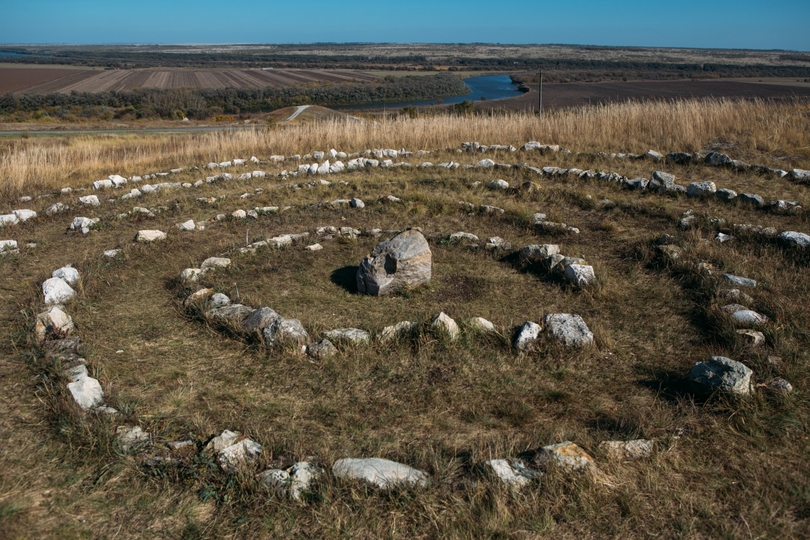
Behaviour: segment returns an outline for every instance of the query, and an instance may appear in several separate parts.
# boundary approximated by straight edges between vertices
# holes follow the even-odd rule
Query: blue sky
[[[0,0],[0,43],[301,43],[305,42],[554,43],[608,45],[810,50],[810,0],[774,0],[769,2],[746,0],[709,2],[690,0],[675,2],[638,1],[552,0],[519,1],[511,0],[414,0],[401,2],[357,0],[332,1],[320,0],[234,0],[230,2],[207,0]]]

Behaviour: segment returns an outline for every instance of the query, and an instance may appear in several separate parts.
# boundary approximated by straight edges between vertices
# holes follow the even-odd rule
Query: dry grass
[[[650,148],[662,151],[694,151],[717,145],[724,149],[730,145],[735,158],[783,167],[810,167],[810,125],[807,105],[705,100],[664,103],[630,103],[552,112],[541,119],[526,113],[509,113],[476,117],[434,116],[412,119],[404,117],[369,123],[335,120],[295,126],[253,130],[223,131],[183,134],[97,135],[26,139],[8,139],[0,142],[0,194],[13,197],[41,190],[81,185],[113,173],[128,176],[181,166],[192,166],[239,156],[243,157],[301,153],[332,148],[353,152],[369,148],[404,147],[410,150],[456,147],[463,141],[476,140],[484,144],[510,144],[518,146],[530,140],[564,145],[573,151],[592,152],[645,152]]]
[[[0,529],[6,537],[177,538],[645,538],[803,538],[810,533],[810,494],[806,486],[810,403],[808,399],[810,265],[807,260],[751,236],[720,244],[710,241],[717,229],[710,217],[808,232],[807,215],[781,216],[738,205],[625,191],[614,185],[567,179],[543,179],[539,191],[502,193],[468,187],[472,182],[503,178],[515,186],[530,178],[522,171],[377,170],[342,175],[347,184],[298,190],[275,189],[289,181],[271,178],[208,185],[198,190],[160,193],[129,204],[120,202],[78,212],[102,218],[103,227],[84,238],[64,233],[71,216],[44,217],[4,232],[21,243],[35,241],[40,247],[1,260],[0,430],[8,437],[0,450]],[[467,332],[457,344],[427,336],[386,346],[346,347],[329,361],[315,362],[287,351],[273,353],[205,326],[180,308],[177,273],[209,256],[231,253],[245,241],[328,225],[391,229],[420,225],[431,238],[435,278],[428,287],[404,295],[375,299],[356,296],[346,278],[376,240],[362,236],[356,243],[323,242],[324,251],[281,250],[234,257],[234,268],[211,276],[207,283],[254,306],[269,305],[287,317],[299,316],[311,333],[348,325],[374,330],[402,319],[425,321],[441,309],[460,321],[469,316],[484,316],[502,327],[506,337],[514,325],[560,311],[581,313],[597,337],[594,349],[572,353],[545,341],[531,354],[515,355],[501,339],[484,339]],[[188,435],[202,441],[226,428],[244,431],[264,446],[261,466],[284,466],[305,457],[327,466],[338,457],[375,455],[399,460],[429,471],[435,485],[428,490],[382,494],[361,486],[327,480],[319,500],[299,506],[262,494],[249,475],[225,476],[203,457],[176,468],[149,470],[141,464],[147,453],[127,457],[116,452],[110,433],[121,423],[139,424],[155,435],[155,445]],[[44,364],[25,336],[31,316],[39,307],[38,285],[56,267],[73,262],[83,275],[79,299],[68,307],[89,347],[88,361],[124,415],[102,424],[75,412],[53,367]],[[191,140],[220,144],[194,155],[188,137],[100,137],[96,146],[114,154],[135,140],[155,146],[126,150],[145,168],[196,164],[235,155],[304,152],[329,146],[348,151],[370,146],[403,146],[392,135],[378,132],[382,140],[315,139],[316,125],[285,131],[194,135]],[[660,264],[651,240],[664,233],[678,235],[693,258],[760,281],[754,306],[772,319],[766,347],[751,350],[729,336],[727,322],[718,315],[717,282],[698,279],[685,268]],[[574,440],[594,455],[611,486],[555,473],[519,495],[474,476],[473,465],[483,459],[508,456],[562,440]],[[443,237],[459,230],[507,239],[516,250],[528,243],[559,243],[566,254],[585,257],[595,267],[601,282],[595,291],[581,291],[505,259],[444,242]],[[781,397],[762,392],[749,401],[695,399],[684,380],[692,364],[711,354],[727,354],[754,368],[757,383],[781,375],[797,387],[793,396]],[[806,186],[723,169],[665,166],[682,183],[707,177],[723,187],[797,200],[810,209]],[[464,139],[506,143],[539,138],[578,149],[619,150],[617,142],[599,149],[596,132],[580,146],[539,133],[463,131],[461,119],[423,120],[457,127],[451,142],[438,134],[413,134],[409,148],[455,146]],[[601,440],[650,436],[659,442],[653,459],[635,463],[612,463],[597,448]],[[178,234],[173,224],[264,205],[294,205],[292,210],[255,221],[211,223],[205,232]],[[630,176],[650,174],[651,163],[521,154],[530,164],[615,170]],[[549,236],[526,227],[525,218],[538,211],[581,228],[581,235]],[[745,139],[706,130],[697,148],[723,139],[737,150],[771,159]],[[160,246],[133,245],[132,235],[142,228],[169,230],[170,239]],[[367,201],[364,211],[310,207],[312,203],[355,196]],[[473,216],[459,210],[458,200],[506,208],[504,217]],[[168,208],[154,218],[114,218],[135,205]],[[676,227],[681,214],[691,207],[701,218],[702,227],[685,233]],[[473,163],[481,156],[444,152],[428,158]],[[73,204],[76,194],[31,202],[37,212],[56,201]],[[121,260],[101,259],[101,250],[123,247]],[[401,206],[374,203],[388,193],[404,198]],[[504,119],[478,118],[467,122],[496,126],[505,131]],[[635,152],[662,146],[640,140],[626,145]],[[415,125],[398,121],[363,128],[373,130]],[[215,205],[199,204],[196,196],[225,196]],[[203,173],[183,172],[171,180],[193,181]],[[611,210],[594,203],[604,197],[617,202]],[[307,135],[299,141],[281,140],[282,133]],[[78,139],[64,147],[91,146],[90,139]],[[116,172],[97,161],[98,175]],[[264,189],[245,201],[239,195]],[[33,150],[39,140],[20,141]]]

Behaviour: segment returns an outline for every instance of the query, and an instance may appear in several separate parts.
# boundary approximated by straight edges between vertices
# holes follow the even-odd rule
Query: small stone
[[[705,362],[696,363],[690,373],[689,380],[695,387],[704,391],[720,390],[742,395],[746,395],[752,392],[751,380],[752,370],[741,363],[722,356],[712,356]]]
[[[481,317],[475,317],[468,320],[467,323],[468,327],[476,331],[483,333],[498,333],[493,323]]]
[[[717,152],[709,152],[704,159],[705,163],[714,166],[726,166],[731,165],[732,161],[730,157],[724,154]]]
[[[268,307],[263,307],[254,311],[242,321],[242,327],[243,331],[249,334],[260,332],[265,328],[270,325],[281,317],[278,313]]]
[[[231,304],[231,299],[227,295],[220,293],[215,293],[209,297],[208,306],[213,309],[227,306]]]
[[[548,467],[552,463],[561,469],[566,472],[593,472],[597,469],[594,460],[581,448],[570,441],[566,441],[558,444],[550,445],[540,448],[534,462],[544,469]]]
[[[76,296],[76,292],[71,288],[69,284],[62,279],[57,277],[53,277],[44,281],[42,285],[42,290],[44,297],[45,304],[50,305],[54,305],[63,304],[69,301]]]
[[[86,196],[79,197],[78,201],[83,205],[96,207],[100,206],[100,201],[96,195],[90,195]]]
[[[760,326],[768,322],[768,318],[752,310],[742,309],[743,310],[734,311],[731,315],[731,319],[735,326],[746,327],[753,327]]]
[[[103,391],[98,380],[85,375],[80,377],[67,385],[67,387],[75,401],[82,409],[87,410],[100,405],[103,401]]]
[[[350,201],[350,206],[353,208],[361,209],[365,207],[365,204],[361,199],[357,198],[352,198]]]
[[[384,342],[387,342],[411,332],[417,327],[417,323],[410,321],[403,321],[394,325],[385,327],[382,330],[379,335],[379,339]]]
[[[40,342],[44,341],[50,337],[61,338],[69,336],[75,327],[72,319],[68,314],[64,312],[60,306],[53,306],[46,311],[38,315],[35,327],[35,335]]]
[[[716,197],[724,201],[731,201],[737,197],[737,193],[730,189],[720,189],[715,192]]]
[[[332,472],[336,478],[344,480],[363,480],[381,489],[386,490],[402,486],[411,487],[426,487],[430,484],[427,473],[403,464],[385,459],[375,458],[358,459],[354,458],[338,459],[333,465]]]
[[[132,427],[128,426],[118,426],[116,430],[117,441],[123,453],[128,453],[135,447],[146,443],[150,441],[150,433],[144,432],[140,426],[136,426]]]
[[[573,314],[548,314],[544,319],[544,323],[549,332],[566,347],[587,347],[591,345],[594,337],[584,321],[579,315]]]
[[[366,343],[371,340],[369,332],[355,328],[345,328],[343,329],[337,329],[324,332],[324,335],[328,338],[335,341],[348,341],[355,344],[362,343]]]
[[[778,240],[786,245],[790,247],[801,249],[806,249],[810,250],[810,236],[804,233],[792,231],[786,231],[778,234]]]
[[[547,244],[542,245],[528,245],[521,249],[520,256],[521,261],[525,263],[534,263],[541,262],[551,255],[559,254],[559,245]]]
[[[225,430],[219,436],[212,438],[204,448],[207,451],[217,453],[235,443],[241,433]]]
[[[520,351],[526,351],[531,349],[536,342],[542,329],[540,325],[530,321],[526,321],[518,330],[513,341],[513,347]]]
[[[264,342],[267,347],[273,347],[290,343],[294,344],[300,347],[306,344],[309,339],[308,334],[299,320],[279,318],[271,324],[263,329],[262,334]]]
[[[92,227],[99,222],[98,218],[77,217],[73,219],[69,230],[81,231],[83,235],[84,234],[88,234]]]
[[[217,257],[210,257],[205,259],[199,268],[204,271],[209,269],[218,268],[228,268],[231,264],[231,259],[227,258]]]
[[[704,182],[694,182],[689,184],[687,188],[687,195],[691,197],[699,197],[708,195],[716,193],[716,186],[714,182],[706,181]]]
[[[748,346],[753,347],[758,347],[764,345],[766,342],[766,338],[763,332],[745,329],[740,329],[736,331],[740,337]]]
[[[176,225],[176,226],[179,230],[186,231],[192,231],[196,229],[196,225],[192,218],[187,221]]]
[[[723,278],[729,283],[735,286],[739,287],[743,287],[756,288],[757,284],[756,280],[751,279],[730,274],[722,274],[722,278]]]
[[[329,339],[325,338],[317,342],[308,345],[306,351],[309,356],[321,360],[333,356],[338,353],[337,349]]]
[[[496,250],[507,251],[511,249],[511,245],[512,244],[500,237],[495,236],[488,238],[486,243],[485,248],[490,251]]]
[[[596,277],[592,266],[577,264],[571,264],[565,267],[564,277],[567,281],[583,288],[596,284]]]
[[[323,248],[322,244],[317,243],[315,244],[309,245],[304,248],[305,250],[313,252],[322,250]]]
[[[757,208],[759,208],[765,205],[764,199],[760,196],[756,194],[747,193],[743,193],[738,196],[738,200],[743,203],[747,203],[752,205]]]
[[[159,241],[166,239],[166,233],[158,230],[140,230],[136,235],[134,240],[137,242],[146,243],[152,242]]]
[[[735,288],[736,289],[725,289],[718,291],[718,295],[726,301],[739,303],[745,305],[751,305],[754,301],[752,297],[746,294]]]
[[[654,446],[654,441],[642,439],[627,441],[604,441],[598,446],[610,459],[619,460],[636,460],[651,457]]]
[[[449,242],[461,242],[465,241],[474,242],[479,242],[479,238],[474,234],[469,233],[465,232],[457,232],[449,235]]]
[[[506,190],[510,187],[509,183],[502,179],[499,179],[488,182],[487,187],[493,190]]]
[[[205,318],[212,324],[217,324],[228,325],[239,328],[243,320],[254,311],[252,308],[241,304],[232,304],[214,308],[205,312]],[[225,298],[228,296],[221,295]]]
[[[202,273],[201,269],[195,268],[185,268],[181,273],[180,277],[183,282],[196,282],[199,278]]]
[[[214,289],[210,288],[204,288],[198,290],[187,297],[184,301],[184,306],[188,306],[198,301],[209,297],[214,293]]]
[[[122,253],[122,249],[113,249],[111,250],[105,250],[103,253],[104,256],[108,258],[114,258],[121,254]]]
[[[254,463],[258,458],[262,450],[261,445],[249,439],[243,439],[223,449],[218,452],[218,461],[223,471],[228,472],[235,472],[241,467]]]
[[[540,476],[539,472],[529,468],[525,464],[522,460],[498,459],[486,461],[482,464],[484,468],[489,474],[502,482],[511,489],[518,490],[527,486],[534,480]]]
[[[787,394],[793,392],[793,386],[786,380],[782,378],[775,378],[770,381],[766,385],[768,389],[774,392],[778,393]]]
[[[74,268],[70,266],[66,266],[56,270],[52,273],[52,277],[56,278],[60,278],[70,285],[73,286],[77,285],[79,280],[79,275],[78,271]]]
[[[443,312],[441,312],[431,323],[432,327],[444,333],[453,341],[459,336],[459,329],[457,323]]]

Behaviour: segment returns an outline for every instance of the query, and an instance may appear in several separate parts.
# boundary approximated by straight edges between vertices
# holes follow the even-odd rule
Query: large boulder
[[[712,356],[705,362],[696,363],[690,373],[689,380],[695,388],[704,391],[720,390],[735,394],[746,395],[752,392],[751,378],[753,371],[743,364],[726,357],[718,356]]]
[[[432,270],[432,254],[426,239],[418,230],[407,230],[390,239],[377,245],[370,255],[366,256],[358,269],[356,276],[357,289],[359,293],[377,296],[389,294],[405,287],[421,285],[430,281]]]

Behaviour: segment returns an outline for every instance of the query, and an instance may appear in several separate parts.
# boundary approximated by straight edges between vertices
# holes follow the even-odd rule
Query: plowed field
[[[254,69],[208,70],[173,69],[89,71],[63,70],[46,68],[0,68],[0,93],[17,92],[32,94],[50,93],[122,91],[132,90],[138,88],[247,88],[273,87],[278,88],[294,85],[325,82],[338,83],[369,82],[378,78],[364,72],[345,70],[268,70]]]

